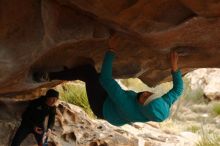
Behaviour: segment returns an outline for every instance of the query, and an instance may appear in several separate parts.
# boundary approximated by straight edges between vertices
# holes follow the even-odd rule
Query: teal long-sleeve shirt
[[[114,125],[119,126],[129,123],[134,122],[144,122],[153,121],[160,122],[164,120],[169,116],[170,112],[170,107],[177,99],[182,93],[183,89],[183,83],[181,74],[180,70],[176,71],[177,72],[172,72],[173,82],[173,88],[168,92],[161,97],[156,99],[152,101],[146,105],[142,105],[138,103],[137,98],[137,93],[133,91],[129,91],[123,90],[117,82],[113,79],[112,74],[112,63],[115,55],[112,51],[106,52],[102,66],[100,77],[99,79],[102,86],[106,91],[108,95],[107,96],[103,106],[103,115],[105,119],[110,123]]]

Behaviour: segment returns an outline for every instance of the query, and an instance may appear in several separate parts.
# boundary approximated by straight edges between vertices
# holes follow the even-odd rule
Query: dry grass
[[[85,85],[83,82],[77,81],[78,82],[70,83],[65,83],[61,85],[60,84],[57,88],[60,93],[61,97],[61,100],[65,101],[72,104],[77,105],[83,108],[86,113],[91,117],[94,117],[94,115],[91,109],[89,104],[88,99],[86,92]]]
[[[203,136],[202,137],[200,141],[197,141],[199,142],[195,145],[198,146],[219,146],[220,144],[220,136],[217,134],[211,134],[209,135],[207,134]]]

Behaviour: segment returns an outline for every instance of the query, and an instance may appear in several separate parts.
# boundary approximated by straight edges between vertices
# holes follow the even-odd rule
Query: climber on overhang
[[[113,79],[112,74],[112,63],[115,56],[116,46],[115,42],[115,38],[111,38],[109,42],[109,49],[105,55],[100,74],[96,71],[95,66],[90,64],[67,69],[57,72],[35,72],[33,75],[33,79],[38,82],[48,81],[55,80],[65,80],[69,81],[80,80],[84,81],[86,84],[86,89],[90,106],[95,115],[99,118],[107,120],[111,124],[118,126],[133,122],[144,122],[153,121],[160,122],[165,120],[169,116],[170,112],[170,108],[172,104],[176,101],[181,94],[183,90],[183,83],[181,73],[178,67],[178,55],[175,51],[171,51],[170,55],[171,63],[171,72],[173,79],[173,88],[165,94],[161,96],[148,91],[137,93],[133,91],[126,91],[121,88],[117,82]]]
[[[55,107],[56,101],[57,101],[60,93],[53,89],[49,89],[46,94],[46,95],[32,101],[30,103],[27,108],[22,115],[22,120],[20,126],[17,131],[12,141],[12,142],[11,146],[19,146],[22,142],[30,133],[34,134],[36,140],[38,144],[38,146],[42,146],[43,142],[43,136],[45,135],[49,136],[51,134],[51,130],[54,124],[56,111],[56,105]]]

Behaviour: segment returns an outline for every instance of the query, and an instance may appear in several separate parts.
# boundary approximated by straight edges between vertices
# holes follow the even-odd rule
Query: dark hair
[[[137,99],[139,102],[139,99],[141,95],[143,92],[139,92],[138,94],[137,92]]]
[[[52,146],[56,146],[56,144],[54,142],[50,141],[49,140],[48,145]]]
[[[46,94],[45,96],[46,98],[53,97],[57,97],[58,99],[59,95],[59,91],[58,93],[57,91],[53,89],[49,89]]]

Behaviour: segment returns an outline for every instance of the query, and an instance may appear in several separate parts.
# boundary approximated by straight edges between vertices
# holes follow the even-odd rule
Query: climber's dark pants
[[[25,122],[21,122],[21,124],[16,133],[12,141],[11,146],[20,146],[20,145],[22,142],[28,135],[29,134],[31,133],[35,135],[34,136],[37,142],[38,146],[42,146],[42,141],[43,135],[44,134],[40,135],[35,132],[34,133],[34,129],[26,123]]]
[[[107,92],[104,90],[99,81],[99,75],[93,65],[84,65],[82,66],[76,67],[71,69],[67,69],[59,72],[53,72],[49,73],[50,80],[69,80],[67,81],[79,80],[84,81],[86,85],[86,89],[89,103],[92,110],[95,115],[99,118],[103,118],[103,116],[102,111],[104,102],[107,95]]]

